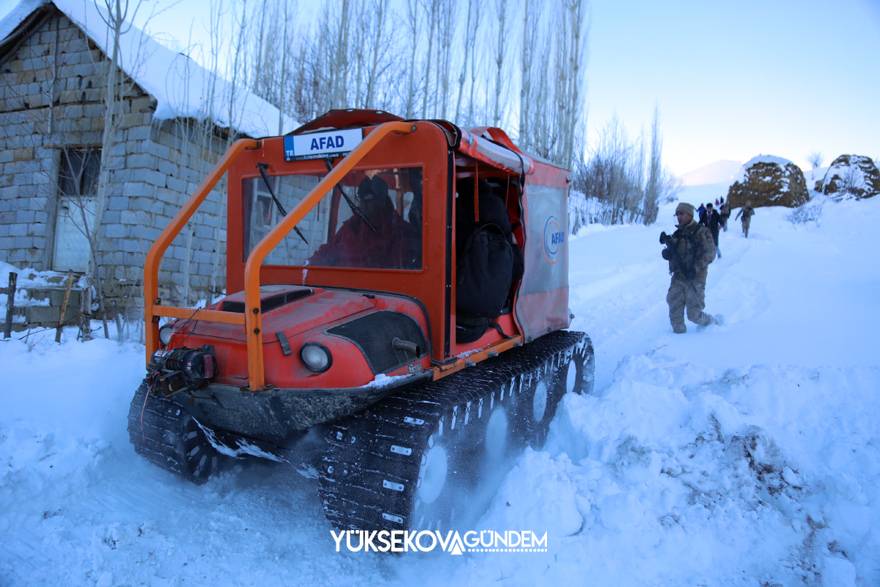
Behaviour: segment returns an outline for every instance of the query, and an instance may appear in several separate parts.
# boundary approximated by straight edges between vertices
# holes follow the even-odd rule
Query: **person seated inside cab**
[[[360,183],[357,190],[357,202],[351,217],[345,221],[332,237],[311,256],[309,263],[314,265],[344,267],[362,267],[404,269],[415,269],[421,267],[420,250],[421,227],[415,227],[403,220],[395,209],[390,196],[388,184],[378,175],[367,176]]]

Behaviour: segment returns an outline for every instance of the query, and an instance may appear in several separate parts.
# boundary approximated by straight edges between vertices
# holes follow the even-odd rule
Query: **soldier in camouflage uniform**
[[[735,218],[735,220],[742,218],[742,228],[745,238],[748,238],[748,236],[750,225],[750,219],[755,213],[750,201],[747,201],[744,207],[740,209],[740,210]]]
[[[675,333],[686,333],[684,315],[686,310],[688,319],[701,326],[707,326],[717,322],[714,317],[704,312],[705,302],[705,290],[708,266],[714,260],[716,251],[712,234],[708,228],[694,220],[694,207],[690,204],[682,202],[676,207],[676,215],[678,222],[677,230],[671,236],[661,233],[661,243],[667,245],[661,256],[669,261],[669,269],[672,276],[667,296],[670,321]]]

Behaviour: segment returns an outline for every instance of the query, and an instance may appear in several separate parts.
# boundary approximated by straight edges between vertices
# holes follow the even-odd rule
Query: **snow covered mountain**
[[[716,184],[723,183],[728,185],[734,181],[740,173],[742,163],[737,161],[729,160],[719,160],[690,171],[681,176],[682,183],[686,186],[696,186],[708,184]]]
[[[744,585],[773,584],[880,585],[880,359],[878,355],[880,264],[865,261],[865,252],[876,250],[880,200],[833,202],[821,197],[798,211],[762,207],[752,221],[750,239],[742,238],[734,222],[721,236],[722,258],[710,265],[706,310],[726,316],[725,326],[672,335],[665,300],[668,278],[656,234],[672,227],[672,207],[662,208],[658,227],[591,225],[571,240],[571,303],[575,328],[589,332],[596,346],[596,394],[565,398],[544,451],[528,450],[506,476],[478,528],[547,531],[549,553],[380,556],[335,553],[313,483],[285,465],[243,461],[201,487],[190,485],[138,458],[127,441],[126,418],[130,398],[143,373],[143,346],[105,341],[51,343],[51,333],[0,343],[0,544],[0,584],[279,584],[522,585]],[[685,189],[682,200],[705,200],[706,187]]]

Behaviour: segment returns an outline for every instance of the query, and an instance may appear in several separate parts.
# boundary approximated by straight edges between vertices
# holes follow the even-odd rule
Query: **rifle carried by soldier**
[[[668,234],[665,231],[661,232],[659,242],[666,246],[661,252],[661,257],[669,262],[669,272],[672,274],[678,274],[687,279],[693,279],[696,273],[694,259],[695,256],[692,245],[687,238],[678,238]]]

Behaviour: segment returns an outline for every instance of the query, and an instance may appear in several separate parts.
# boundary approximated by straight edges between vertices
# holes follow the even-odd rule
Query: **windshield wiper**
[[[286,217],[287,213],[283,206],[275,194],[268,177],[266,170],[268,168],[268,164],[262,162],[257,164],[257,167],[260,173],[262,179],[278,211],[282,217]],[[309,245],[308,241],[298,227],[294,226],[294,230],[303,241],[305,244]]]
[[[335,190],[338,190],[354,214],[355,214],[370,228],[372,232],[376,233],[377,231],[376,227],[369,221],[363,211],[351,199],[337,183],[334,187]],[[333,165],[330,158],[326,158],[325,162],[328,172],[333,170]]]

